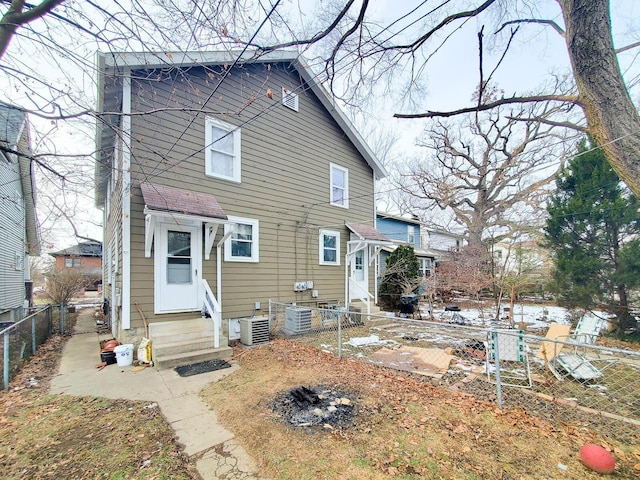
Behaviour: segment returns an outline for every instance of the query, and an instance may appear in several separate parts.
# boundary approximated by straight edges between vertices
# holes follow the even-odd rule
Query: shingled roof
[[[227,220],[227,216],[215,197],[210,194],[199,193],[178,188],[160,185],[145,183],[140,184],[145,203],[147,208],[156,211],[219,219]]]
[[[346,224],[347,228],[357,235],[363,240],[373,242],[387,242],[391,244],[391,240],[372,226],[365,225],[361,224]]]

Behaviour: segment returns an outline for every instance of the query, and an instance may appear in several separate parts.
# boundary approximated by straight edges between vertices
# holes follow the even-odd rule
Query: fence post
[[[59,330],[61,335],[65,335],[65,310],[64,305],[62,302],[59,306]]]
[[[49,304],[46,309],[46,319],[48,327],[48,333],[50,336],[53,332],[52,317],[52,306],[53,305]]]
[[[338,357],[342,359],[342,351],[341,353],[342,348],[341,333],[342,313],[339,309],[338,312],[337,330],[338,336]]]
[[[4,390],[9,390],[9,356],[10,358],[9,351],[9,337],[8,332],[4,332],[4,341],[3,366],[3,370]]]
[[[495,365],[496,371],[495,375],[496,379],[496,390],[498,405],[499,408],[502,409],[502,394],[501,387],[500,366],[499,349],[498,332],[492,329],[491,334],[493,343],[495,358]]]
[[[36,343],[36,316],[34,315],[31,320],[32,342],[32,355],[35,355],[37,346]]]

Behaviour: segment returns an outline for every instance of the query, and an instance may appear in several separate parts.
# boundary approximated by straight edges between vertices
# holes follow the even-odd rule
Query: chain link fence
[[[64,306],[56,306],[49,305],[33,309],[30,314],[19,321],[3,324],[0,334],[0,355],[2,359],[2,389],[8,390],[10,382],[20,370],[22,366],[53,333],[64,333],[66,312]]]
[[[579,343],[566,338],[562,340],[529,334],[523,330],[506,328],[506,323],[488,319],[483,326],[468,325],[460,314],[449,312],[439,321],[402,318],[383,313],[368,315],[360,311],[350,311],[338,304],[319,308],[270,301],[269,324],[271,337],[285,337],[336,355],[406,372],[450,389],[472,395],[479,399],[495,402],[499,406],[520,408],[564,428],[585,429],[619,441],[638,443],[640,439],[640,351],[617,349]]]

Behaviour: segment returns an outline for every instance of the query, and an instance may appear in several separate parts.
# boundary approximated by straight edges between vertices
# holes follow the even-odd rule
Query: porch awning
[[[210,254],[219,224],[236,224],[230,221],[215,197],[210,194],[200,193],[174,187],[147,183],[141,183],[140,186],[145,204],[145,257],[150,258],[154,236],[156,220],[157,217],[170,217],[176,220],[185,219],[198,221],[203,223],[205,227],[205,259],[209,259]]]
[[[166,213],[173,213],[215,219],[228,220],[227,216],[218,202],[215,196],[167,186],[145,183],[140,184],[145,203],[148,210]]]
[[[380,232],[371,226],[360,224],[346,224],[347,228],[359,237],[359,240],[370,244],[374,243],[379,244],[391,245],[393,244],[390,239]]]

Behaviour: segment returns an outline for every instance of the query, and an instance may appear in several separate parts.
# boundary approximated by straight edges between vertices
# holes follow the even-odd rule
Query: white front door
[[[162,313],[200,310],[202,306],[201,285],[202,256],[201,231],[201,227],[161,223],[159,227],[159,234],[156,240],[155,265],[155,307],[156,313]]]
[[[350,295],[350,299],[366,299],[368,296],[368,259],[367,248],[355,252],[352,259],[350,269],[350,278],[357,287],[351,288]]]

